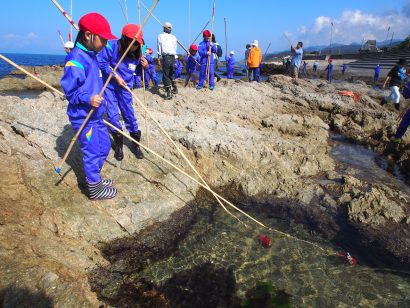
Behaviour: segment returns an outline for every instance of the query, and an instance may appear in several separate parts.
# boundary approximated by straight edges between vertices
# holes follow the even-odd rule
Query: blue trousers
[[[107,128],[102,119],[97,122],[88,122],[82,131],[78,138],[83,156],[83,165],[87,183],[98,183],[101,179],[100,172],[109,153],[111,144]],[[81,125],[81,123],[71,123],[75,132],[77,132]]]
[[[146,88],[149,88],[149,81],[151,80],[151,76],[154,83],[156,87],[157,85],[158,87],[158,79],[155,71],[155,67],[150,65],[149,67],[150,68],[145,71],[146,73],[145,80],[146,84]]]
[[[234,77],[234,67],[231,67],[227,66],[227,78],[229,79],[233,79]]]
[[[207,66],[207,62],[203,63],[201,63],[199,81],[198,86],[202,87],[206,78],[207,78],[206,70],[208,65]],[[214,65],[212,60],[210,64],[209,76],[210,80],[209,82],[209,86],[213,86],[215,85],[214,80]]]
[[[377,82],[379,78],[379,73],[375,73],[374,76],[374,81]]]
[[[396,133],[395,136],[397,138],[402,138],[406,132],[408,127],[410,124],[410,107],[404,115],[400,123]]]
[[[252,81],[256,81],[259,82],[260,80],[260,68],[258,67],[254,68],[251,68],[249,69],[251,73],[250,73],[252,76]]]
[[[333,72],[328,72],[327,75],[327,79],[331,84],[333,77]]]
[[[118,87],[113,88],[115,89],[108,88],[105,90],[104,97],[107,102],[107,111],[108,121],[116,127],[122,131],[122,126],[120,122],[119,109],[125,123],[126,129],[131,133],[138,132],[138,124],[134,112],[132,104],[132,95],[127,91]],[[110,128],[111,133],[116,131],[114,129]]]

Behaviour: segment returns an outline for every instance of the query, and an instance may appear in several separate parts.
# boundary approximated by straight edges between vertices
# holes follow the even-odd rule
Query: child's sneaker
[[[198,90],[202,89],[202,86],[197,85],[196,88],[196,90]]]
[[[400,103],[396,103],[398,104],[394,104],[395,109],[398,111],[400,111]]]
[[[403,141],[402,140],[401,138],[393,137],[390,139],[390,142],[394,143],[399,144]]]
[[[106,187],[103,185],[103,181],[100,181],[97,183],[92,184],[87,182],[88,191],[90,200],[101,200],[114,198],[116,195],[117,191],[115,188],[111,187]]]
[[[388,103],[389,102],[385,99],[387,98],[382,98],[382,99],[380,103],[381,107],[382,106]]]
[[[210,86],[210,90],[213,91],[214,90],[214,86]]]

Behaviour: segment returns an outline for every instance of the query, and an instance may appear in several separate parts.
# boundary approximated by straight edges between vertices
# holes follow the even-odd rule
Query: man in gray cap
[[[177,38],[171,33],[172,29],[172,23],[166,22],[163,26],[163,30],[164,32],[158,35],[157,43],[158,51],[158,59],[159,63],[162,67],[163,77],[163,83],[166,91],[166,95],[165,99],[172,99],[172,93],[177,94],[178,92],[175,82],[173,81],[174,69],[175,56],[177,53]]]

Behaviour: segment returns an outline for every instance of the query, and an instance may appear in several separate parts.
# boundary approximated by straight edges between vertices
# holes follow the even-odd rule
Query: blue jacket
[[[104,49],[99,52],[97,56],[100,68],[102,72],[104,83],[106,81],[113,68],[115,67],[122,56],[119,52],[118,39],[113,41],[109,41]],[[134,73],[141,70],[140,59],[132,59],[126,56],[116,71],[116,75],[117,74],[125,81],[130,89],[134,88],[133,87],[134,81]],[[112,77],[108,86],[113,89],[117,86],[117,82]]]
[[[231,56],[225,56],[226,64],[227,67],[231,69],[233,69],[235,64],[235,59],[233,55]]]
[[[179,78],[181,76],[182,70],[182,65],[181,61],[177,60],[175,60],[174,67],[174,74],[175,78]]]
[[[210,43],[209,41],[205,41],[205,40],[201,42],[198,47],[198,53],[200,57],[200,63],[202,64],[206,64],[208,59],[208,57],[207,52],[209,51]],[[214,63],[214,55],[212,54],[216,53],[216,48],[215,44],[214,44],[211,49],[210,62],[212,66]]]
[[[381,69],[381,68],[379,65],[375,67],[375,74],[379,74]]]
[[[74,49],[67,55],[64,70],[64,74],[60,82],[69,103],[67,109],[67,115],[69,116],[70,122],[79,124],[82,123],[92,108],[90,104],[91,97],[99,94],[103,87],[102,75],[98,65],[97,57],[94,51],[90,51],[85,47],[79,43],[77,43]],[[100,121],[107,105],[103,102],[100,107],[95,109],[89,121]]]
[[[200,58],[197,52],[194,56],[187,55],[185,56],[186,64],[186,71],[189,75],[190,74],[196,71],[197,62],[196,64],[195,59],[199,64]]]

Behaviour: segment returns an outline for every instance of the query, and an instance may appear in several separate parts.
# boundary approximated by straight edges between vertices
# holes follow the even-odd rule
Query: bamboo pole
[[[218,197],[227,204],[241,213],[253,221],[257,224],[269,230],[269,231],[273,231],[286,237],[289,238],[306,243],[318,248],[323,251],[328,253],[325,249],[321,247],[317,244],[309,241],[298,238],[292,235],[273,228],[268,227],[237,207],[229,201],[224,198],[218,194],[208,187],[201,183],[171,162],[167,160],[152,150],[137,141],[130,136],[125,134],[122,130],[120,130],[104,119],[103,121],[109,126],[120,133],[128,139],[137,144],[160,159],[174,168],[181,173],[186,176],[199,185],[208,191],[212,193]],[[3,60],[7,59],[10,64],[21,70],[29,76],[34,78],[37,80],[38,78],[33,75],[22,68],[10,60],[9,60],[0,54],[0,56]],[[38,80],[43,84],[60,95],[65,98],[64,94],[45,82]]]
[[[146,96],[145,77],[145,70],[143,66],[141,64],[142,71],[143,95],[143,100],[145,106],[146,104]],[[148,128],[147,113],[145,110],[144,116],[145,130],[145,134],[147,142],[147,146],[149,147],[149,133]],[[141,28],[141,0],[138,0],[138,15],[139,25]],[[142,55],[142,45],[141,47],[141,57],[144,57],[144,55]]]
[[[193,40],[192,44],[194,44],[199,37],[203,32],[209,23],[211,21],[207,21],[207,22],[200,32],[198,33],[197,37]]]
[[[71,25],[77,29],[75,30],[79,30],[78,26],[74,24],[76,23],[72,20],[71,16],[68,15],[66,11],[62,8],[56,0],[51,0],[60,11],[63,15],[63,16],[67,18]]]
[[[200,65],[200,63],[195,60],[196,59],[192,57],[189,52],[187,48],[185,48],[185,47],[177,38],[177,42],[180,47],[191,57],[193,58],[198,65]],[[152,17],[163,27],[163,23],[153,14],[152,13]],[[147,11],[148,9],[142,1],[141,2],[142,5]]]
[[[225,32],[225,46],[226,44],[225,48],[226,46],[225,53],[227,56],[228,52],[228,45],[227,34],[227,30],[226,17],[224,18]]]
[[[213,5],[212,15],[211,32],[210,43],[209,48],[209,52],[212,52],[212,35],[214,32],[214,19],[216,3],[216,0],[214,0]],[[208,59],[207,64],[208,64],[207,69],[207,76],[208,86],[210,86],[210,67],[211,55],[208,55]]]
[[[131,42],[126,50],[108,77],[102,89],[99,94],[99,96],[102,96],[113,75],[114,75],[119,66],[120,65],[141,32],[146,23],[151,15],[157,4],[159,0],[155,0],[154,4],[146,17],[141,27],[134,38]],[[92,108],[85,119],[80,127],[72,139],[67,150],[63,157],[63,158],[57,166],[55,171],[60,174],[62,166],[67,158],[73,147],[75,142],[81,133],[83,129],[94,112],[95,108]],[[69,16],[65,16],[70,20]],[[57,1],[51,0],[55,3]],[[57,6],[60,7],[62,11],[61,6]]]
[[[225,202],[233,208],[241,213],[259,225],[269,230],[275,230],[266,226],[245,212],[234,205],[229,201],[224,198],[215,192],[210,188],[204,184],[201,183],[177,166],[152,150],[142,144],[130,136],[126,134],[110,123],[104,119],[105,124],[114,129],[119,133],[120,133],[125,137],[131,141],[137,144],[144,149],[174,168],[181,173],[199,185],[219,198]],[[277,232],[288,237],[292,236],[280,231]]]
[[[73,9],[72,0],[70,0],[70,15],[72,19],[73,13]],[[70,27],[69,40],[70,41],[72,41],[72,32],[73,26],[71,23]]]
[[[188,164],[191,168],[197,175],[204,184],[206,186],[209,188],[208,184],[206,182],[202,177],[183,152],[175,142],[166,131],[156,119],[148,109],[128,87],[124,87],[133,97],[138,103],[141,106],[163,133],[170,141]],[[226,208],[214,193],[214,196],[220,204],[225,211],[230,215],[239,221],[241,220],[227,210]]]
[[[61,34],[60,30],[57,30],[57,32],[62,43],[64,49],[65,44],[64,40]]]
[[[63,97],[65,97],[65,95],[60,91],[48,84],[34,75],[30,73],[26,70],[9,59],[1,54],[0,53],[0,58],[9,64],[22,71],[26,74],[42,84],[48,88],[54,91],[59,94]]]

